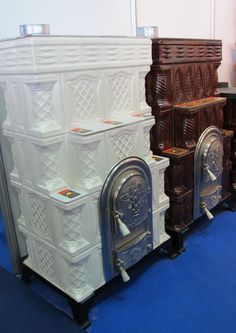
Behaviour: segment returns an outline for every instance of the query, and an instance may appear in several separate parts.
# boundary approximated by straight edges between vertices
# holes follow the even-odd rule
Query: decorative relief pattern
[[[31,193],[32,194],[28,195],[28,201],[30,205],[31,215],[31,221],[33,225],[34,228],[41,233],[48,236],[49,232],[46,220],[47,220],[46,213],[46,207],[44,203],[39,199],[39,197]]]
[[[179,164],[172,164],[170,165],[171,171],[171,175],[174,182],[175,187],[178,187],[183,186],[184,182],[185,173],[185,169],[183,163]]]
[[[89,281],[87,264],[88,258],[85,258],[79,262],[79,265],[71,265],[69,268],[70,284],[72,287],[72,288],[84,291],[88,285],[88,281]]]
[[[220,129],[222,129],[224,124],[224,114],[223,109],[221,106],[218,113],[218,124],[220,125],[218,125]]]
[[[107,45],[106,45],[103,50],[105,56],[107,60],[108,61],[112,61],[112,62],[116,60],[117,54],[117,48],[113,46]]]
[[[18,178],[19,178],[18,164],[17,161],[18,161],[17,154],[17,149],[16,144],[13,138],[8,137],[9,140],[11,144],[11,148],[13,163],[13,169],[11,173],[14,176]]]
[[[98,61],[96,60],[101,58],[101,54],[102,50],[101,51],[102,46],[100,45],[84,45],[82,50],[83,58],[85,62],[90,62],[94,63]]]
[[[160,107],[163,105],[165,100],[166,100],[167,92],[167,84],[168,86],[167,79],[167,74],[165,73],[157,73],[156,77],[155,88],[155,95],[157,99],[157,102]]]
[[[21,105],[20,96],[20,86],[18,82],[12,82],[11,86],[12,100],[13,106],[16,113],[16,117],[15,120],[18,128],[22,130],[24,130],[25,129],[24,118],[22,115]]]
[[[149,155],[151,154],[150,147],[150,135],[149,126],[148,128],[144,130],[144,153],[145,157],[151,156]]]
[[[58,151],[46,150],[42,149],[40,156],[40,166],[41,176],[41,180],[46,181],[54,181],[61,178],[59,170],[60,170],[59,165]]]
[[[74,116],[76,121],[90,121],[94,120],[99,117],[96,111],[97,95],[96,97],[98,81],[92,78],[82,77],[73,81],[70,85],[72,90],[73,102],[74,112]]]
[[[175,103],[178,104],[182,102],[183,100],[183,76],[180,70],[178,69],[175,74],[174,85],[173,90],[174,88],[175,96]]]
[[[161,203],[163,201],[166,200],[166,195],[164,191],[165,185],[164,175],[165,169],[161,169],[163,170],[160,170],[159,175],[159,199]]]
[[[173,50],[172,46],[168,46],[168,45],[166,46],[162,46],[161,50],[162,56],[164,59],[168,59],[172,57],[173,56],[172,52],[173,54]]]
[[[218,80],[218,73],[217,71],[218,65],[217,63],[214,67],[213,80],[213,94],[217,88]]]
[[[196,74],[195,80],[196,90],[196,98],[199,99],[203,98],[204,95],[203,80],[202,72],[200,68],[198,68]]]
[[[206,65],[205,81],[206,96],[210,96],[211,94],[211,84],[212,80],[211,73],[211,67],[208,65],[207,67]]]
[[[112,140],[111,140],[114,146],[113,148],[115,156],[116,162],[117,162],[123,159],[132,155],[133,148],[134,144],[134,134],[129,132],[122,132],[124,133],[119,133],[117,136],[112,138]]]
[[[196,126],[195,121],[193,117],[189,118],[185,118],[183,121],[183,137],[184,141],[190,141],[194,139],[194,134],[195,124]]]
[[[189,70],[186,75],[185,82],[185,87],[186,101],[190,101],[194,99],[194,83],[192,74],[190,70]]]
[[[20,213],[22,218],[20,219],[21,223],[25,224],[25,211],[23,199],[23,194],[21,190],[19,189],[17,189],[18,198],[20,210]]]
[[[5,82],[0,82],[0,97],[3,101],[4,104],[3,105],[4,110],[3,110],[6,114],[6,118],[4,122],[5,126],[9,127],[11,126],[11,122],[9,112],[9,100]]]
[[[130,108],[130,100],[131,96],[130,95],[131,91],[130,84],[130,78],[124,75],[119,75],[114,77],[114,78],[110,80],[111,87],[112,101],[112,107],[114,112],[117,113],[122,113]]]
[[[161,237],[166,237],[165,228],[165,212],[166,211],[160,213],[160,215],[159,226],[160,224],[160,237],[163,238]]]
[[[98,163],[97,155],[97,151],[98,145],[95,143],[91,143],[93,144],[90,144],[85,147],[84,146],[80,152],[80,159],[82,163],[83,167],[81,167],[81,169],[82,177],[85,179],[93,179],[98,177],[98,167],[97,163]]]
[[[53,109],[53,102],[52,91],[54,84],[55,86],[55,81],[51,82],[42,82],[26,83],[29,88],[31,93],[33,105],[32,108],[34,112],[34,117],[33,121],[36,126],[40,126],[42,124],[52,124],[55,120]]]
[[[205,163],[214,174],[214,175],[219,176],[222,172],[222,166],[223,148],[221,142],[218,140],[216,140],[212,142],[209,148],[205,159]],[[205,173],[208,178],[209,176]],[[217,151],[217,155],[216,153]]]
[[[139,85],[139,99],[140,103],[141,103],[145,102],[146,98],[145,95],[145,82],[144,75],[140,75],[139,80],[138,87]]]
[[[162,150],[166,147],[168,135],[169,127],[169,123],[166,119],[166,116],[163,120],[163,118],[160,118],[158,123],[157,124],[157,141],[158,147]]]
[[[11,70],[17,65],[17,58],[16,51],[13,47],[12,49],[8,48],[6,50],[2,49],[1,51],[0,49],[0,70],[2,71],[6,71],[6,69]]]
[[[80,242],[83,238],[83,233],[81,227],[81,220],[80,222],[81,217],[81,213],[82,207],[79,208],[72,212],[64,212],[63,217],[64,238],[69,242],[75,243],[73,242]]]
[[[46,247],[41,244],[42,243],[35,242],[35,250],[36,248],[39,263],[39,267],[42,272],[51,280],[56,280],[55,273],[55,271],[53,263],[53,257]]]
[[[183,45],[178,45],[180,46],[175,46],[176,57],[179,58],[183,58],[185,55],[185,49]]]
[[[202,132],[208,127],[207,116],[207,112],[204,108],[201,113],[201,119],[200,117],[201,123],[201,132]]]
[[[60,51],[55,49],[56,48],[45,46],[38,46],[36,49],[35,55],[37,64],[40,65],[47,65],[49,66],[56,65],[59,59],[58,55]]]
[[[15,48],[14,42],[10,42],[5,49],[0,49],[0,70],[12,72],[17,69],[24,73],[29,70],[42,70],[47,73],[51,70],[56,71],[64,71],[68,69],[71,70],[71,65],[79,66],[83,68],[87,66],[110,67],[118,64],[118,62],[126,66],[128,61],[131,65],[140,63],[150,65],[150,42],[148,41],[134,43],[133,41],[127,45],[127,38],[120,38],[119,44],[114,38],[108,38],[106,43],[101,43],[101,37],[96,37],[92,40],[85,37],[79,38],[81,37],[74,38],[73,42],[69,43],[62,37],[51,37],[50,45],[47,45],[48,41],[45,41],[46,37],[42,39],[42,45],[31,45],[29,41],[26,46],[20,45],[20,47]]]
[[[154,52],[156,48],[160,48],[160,58],[162,63],[171,63],[175,62],[175,63],[179,62],[180,64],[184,58],[186,62],[193,61],[193,57],[196,62],[201,61],[205,58],[214,58],[220,61],[221,57],[221,46],[219,45],[199,45],[201,44],[195,45],[169,45],[163,45],[157,46],[154,44],[155,47]]]
[[[52,92],[50,91],[33,91],[32,93],[34,104],[33,109],[35,113],[36,119],[39,123],[48,121],[51,122],[53,117],[52,110],[53,112],[52,99]]]

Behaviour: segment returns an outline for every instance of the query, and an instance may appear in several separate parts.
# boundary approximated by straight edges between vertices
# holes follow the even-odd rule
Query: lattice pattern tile
[[[89,281],[87,264],[88,258],[85,258],[79,262],[79,265],[71,265],[69,269],[70,282],[72,287],[76,289],[82,290],[86,288],[88,285],[88,281]]]
[[[120,76],[115,76],[111,81],[112,102],[113,108],[113,112],[116,113],[122,113],[128,109],[129,109],[130,105],[130,82],[129,78],[123,75],[118,75]]]
[[[33,225],[34,228],[38,231],[46,235],[50,234],[49,233],[49,232],[47,224],[46,211],[46,207],[44,203],[39,199],[39,197],[33,194],[29,195],[28,196],[28,202],[30,203],[31,217],[31,221]]]
[[[132,155],[132,153],[134,142],[135,137],[134,139],[133,133],[127,132],[122,132],[124,133],[120,133],[116,136],[111,139],[113,140],[111,140],[114,146],[114,151],[116,162],[118,162],[123,159],[131,155]]]
[[[96,109],[96,100],[97,82],[93,79],[84,77],[77,80],[70,84],[71,86],[73,98],[74,110],[74,117],[76,121],[89,121],[93,120],[97,118]]]
[[[72,212],[66,212],[63,214],[63,218],[64,238],[69,242],[78,242],[82,240],[83,239],[83,235],[81,223],[80,218],[81,220],[81,211],[82,207]]]
[[[96,152],[97,145],[91,144],[86,148],[82,149],[80,153],[81,155],[80,157],[83,164],[82,172],[84,180],[85,179],[93,179],[98,177],[97,164],[97,150]]]
[[[52,122],[53,118],[53,108],[52,95],[52,91],[46,91],[34,90],[32,91],[33,105],[33,111],[34,109],[35,117],[34,122],[37,123],[43,123]]]
[[[37,252],[37,254],[36,254],[38,259],[39,265],[40,270],[51,280],[55,281],[56,279],[54,266],[53,261],[53,257],[52,255],[46,247],[42,244],[38,242],[35,242],[35,248]]]
[[[41,180],[46,181],[50,181],[60,179],[59,164],[59,160],[57,151],[45,150],[42,149],[40,157],[40,164],[41,176]]]

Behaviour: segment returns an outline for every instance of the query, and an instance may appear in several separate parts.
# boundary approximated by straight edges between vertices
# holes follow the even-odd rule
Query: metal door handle
[[[119,212],[111,210],[111,213],[114,218],[114,219],[116,222],[123,237],[124,237],[130,234],[131,233],[127,226],[126,225],[121,219],[121,214]]]
[[[116,264],[116,266],[118,270],[121,275],[123,282],[128,282],[130,279],[130,277],[126,271],[123,266],[123,262],[122,261],[118,259],[115,264]]]
[[[211,171],[207,165],[204,165],[204,168],[207,172],[209,176],[212,181],[215,181],[217,178],[213,172]]]
[[[213,219],[214,217],[211,213],[207,208],[207,207],[206,203],[202,202],[201,205],[201,207],[207,216],[209,220]]]

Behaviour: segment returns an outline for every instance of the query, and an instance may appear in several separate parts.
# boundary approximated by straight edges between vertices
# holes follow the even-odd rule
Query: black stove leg
[[[168,230],[167,232],[171,237],[171,245],[172,245],[170,249],[169,250],[169,257],[172,259],[176,258],[179,255],[183,252],[185,251],[184,244],[184,239],[183,234],[184,233],[171,230]]]
[[[77,323],[83,328],[85,329],[86,328],[91,324],[89,320],[89,312],[91,304],[91,300],[89,300],[83,303],[77,302],[73,299],[70,297],[67,299],[69,300],[69,304],[71,308],[73,316],[73,320]]]
[[[32,276],[33,274],[32,270],[30,268],[23,264],[22,267],[22,274],[21,278],[22,280],[25,284],[29,284]]]
[[[231,197],[229,202],[229,206],[230,210],[234,212],[235,210],[236,212],[236,192],[234,192],[236,191],[232,192]]]

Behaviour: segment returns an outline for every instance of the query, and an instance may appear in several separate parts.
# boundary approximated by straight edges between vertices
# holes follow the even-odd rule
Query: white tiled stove
[[[2,127],[11,144],[11,153],[14,166],[10,175],[11,183],[19,197],[13,205],[19,205],[21,214],[14,219],[26,240],[28,257],[24,263],[80,303],[106,282],[103,267],[101,228],[99,200],[104,182],[115,164],[130,156],[142,158],[148,165],[152,174],[153,249],[169,239],[164,227],[164,214],[169,205],[168,199],[164,192],[164,172],[169,163],[168,159],[164,157],[153,159],[149,146],[149,130],[155,124],[150,109],[145,101],[145,75],[150,71],[151,57],[151,40],[142,38],[72,37],[36,36],[0,42],[0,87],[5,99],[6,118]]]

